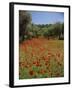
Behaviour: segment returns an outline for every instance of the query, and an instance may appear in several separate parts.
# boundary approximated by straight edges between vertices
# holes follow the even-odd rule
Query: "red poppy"
[[[34,75],[34,71],[32,70],[30,70],[29,73],[31,76]]]
[[[45,74],[46,72],[47,71],[42,69],[39,71],[41,74]]]

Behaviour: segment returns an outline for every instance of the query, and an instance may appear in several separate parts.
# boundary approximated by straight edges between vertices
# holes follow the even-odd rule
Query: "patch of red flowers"
[[[22,69],[20,68],[24,68],[28,69],[29,72],[28,72],[30,76],[36,75],[34,74],[38,72],[33,70],[32,71],[32,66],[35,66],[37,70],[39,67],[38,74],[42,74],[43,75],[47,73],[50,75],[51,78],[53,74],[51,71],[51,70],[50,66],[51,68],[50,62],[52,59],[58,63],[55,64],[59,64],[57,66],[61,67],[62,65],[61,61],[63,58],[63,53],[59,51],[58,52],[58,48],[56,51],[52,50],[52,47],[49,46],[48,48],[48,44],[50,43],[50,45],[52,45],[52,41],[49,42],[48,40],[44,38],[32,38],[34,39],[24,41],[24,42],[20,44],[20,54],[22,52],[22,57],[21,55],[20,59],[22,58],[25,59],[21,62],[20,60],[19,64],[19,68]],[[56,72],[56,76],[60,76],[60,73]],[[19,72],[20,74],[20,76],[22,72],[21,71]],[[24,53],[26,55],[23,56]],[[39,75],[35,76],[36,77]],[[53,49],[55,49],[54,47]]]
[[[32,70],[30,70],[29,73],[31,76],[34,75],[34,71]]]

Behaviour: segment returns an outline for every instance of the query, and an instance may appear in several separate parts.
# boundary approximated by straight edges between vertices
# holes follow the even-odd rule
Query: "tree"
[[[28,32],[27,28],[28,24],[32,23],[31,22],[31,18],[30,14],[26,11],[24,11],[20,10],[19,13],[19,37],[22,42],[25,38],[24,36],[26,36]]]
[[[34,24],[32,24],[32,27],[33,37],[37,37],[37,39],[40,34],[40,27],[38,25]]]
[[[62,23],[61,26],[61,34],[60,39],[63,40],[64,40],[64,23]]]
[[[64,33],[64,23],[62,23],[62,30],[61,31],[63,35]]]
[[[58,22],[52,26],[54,26],[54,35],[59,38],[57,39],[60,39],[61,34],[62,26],[60,22]]]

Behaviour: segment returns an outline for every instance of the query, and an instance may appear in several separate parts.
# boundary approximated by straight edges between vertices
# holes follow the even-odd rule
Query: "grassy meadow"
[[[25,41],[20,44],[20,50],[19,65],[19,79],[23,79],[38,78],[43,78],[58,77],[63,77],[64,75],[64,55],[63,57],[64,53],[63,47],[64,48],[63,44],[64,46],[63,42],[64,44],[63,40],[49,40],[45,38],[33,38],[33,39]]]

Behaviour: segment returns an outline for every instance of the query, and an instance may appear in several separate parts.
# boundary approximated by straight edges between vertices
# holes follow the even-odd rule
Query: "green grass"
[[[42,39],[44,38],[40,39],[39,38],[37,39],[35,38],[31,40],[27,40],[27,41],[22,43],[21,45],[20,43],[20,47],[19,50],[20,48],[19,52],[20,50],[19,55],[19,79],[24,79],[39,78],[46,78],[63,77],[64,75],[64,41],[62,40],[52,40]]]

